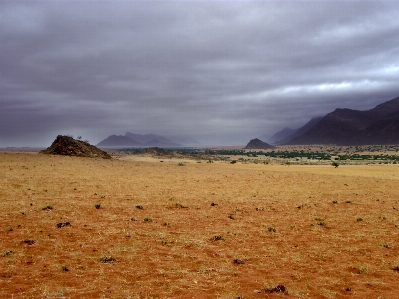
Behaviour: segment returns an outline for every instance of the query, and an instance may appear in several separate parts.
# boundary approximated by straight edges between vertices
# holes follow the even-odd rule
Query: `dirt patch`
[[[170,163],[90,159],[62,156],[0,153],[0,194],[2,201],[0,208],[0,298],[40,298],[44,297],[87,298],[288,298],[397,298],[397,284],[399,272],[399,221],[398,188],[399,178],[397,165],[381,166],[296,166],[205,163],[188,163],[183,167]]]

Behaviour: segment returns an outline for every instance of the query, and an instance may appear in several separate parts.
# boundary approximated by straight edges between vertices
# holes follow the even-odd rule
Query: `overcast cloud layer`
[[[48,146],[58,134],[81,135],[95,144],[112,134],[123,134],[127,131],[144,134],[187,135],[195,138],[204,144],[245,144],[252,138],[267,134],[272,134],[286,126],[299,127],[315,116],[321,116],[338,108],[369,109],[380,103],[399,96],[399,1],[261,1],[251,2],[229,1],[21,1],[0,1],[0,147],[13,146]]]

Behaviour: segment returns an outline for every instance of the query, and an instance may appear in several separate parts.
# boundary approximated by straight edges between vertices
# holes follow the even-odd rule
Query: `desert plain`
[[[237,164],[166,160],[121,157],[110,160],[24,153],[0,152],[0,298],[298,298],[399,298],[399,165],[341,165],[337,168],[327,165]]]

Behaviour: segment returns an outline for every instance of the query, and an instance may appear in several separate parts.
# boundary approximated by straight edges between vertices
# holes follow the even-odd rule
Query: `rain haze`
[[[80,135],[95,144],[112,134],[123,135],[127,131],[140,134],[152,133],[167,136],[173,135],[190,136],[205,145],[238,145],[247,143],[252,138],[272,134],[285,127],[298,128],[315,116],[322,116],[338,108],[365,110],[399,96],[399,1],[30,1],[0,1],[0,147],[19,146],[49,146],[58,134]]]

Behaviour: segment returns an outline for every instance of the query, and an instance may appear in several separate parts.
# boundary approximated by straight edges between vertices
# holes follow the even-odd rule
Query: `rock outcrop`
[[[46,149],[39,152],[39,153],[44,154],[62,155],[71,156],[97,158],[111,159],[111,156],[107,153],[88,143],[83,141],[77,140],[71,137],[67,136],[58,135],[54,141],[51,146]]]
[[[271,149],[275,147],[267,143],[260,140],[261,139],[254,138],[256,139],[253,139],[248,143],[244,149]]]

